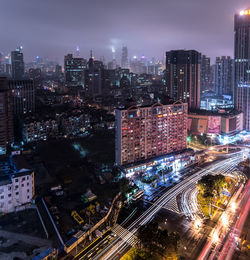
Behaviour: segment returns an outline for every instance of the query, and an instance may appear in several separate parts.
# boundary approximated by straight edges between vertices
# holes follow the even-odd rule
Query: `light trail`
[[[244,223],[248,213],[250,204],[249,198],[250,192],[250,183],[249,181],[246,190],[241,194],[244,185],[241,185],[236,193],[231,200],[228,206],[227,211],[222,214],[226,214],[228,220],[232,221],[235,219],[236,213],[231,204],[235,204],[239,197],[244,199],[238,204],[241,204],[242,210],[239,218],[236,222],[233,228],[228,229],[224,227],[223,222],[223,218],[220,219],[217,225],[213,230],[210,237],[211,237],[207,242],[200,254],[198,260],[210,259],[209,260],[215,259],[231,259],[233,253],[235,248],[236,243],[235,238],[239,235]],[[218,233],[218,241],[213,241],[212,237],[214,233]],[[221,253],[220,251],[221,247],[224,243]],[[227,242],[223,242],[225,238]],[[228,238],[226,238],[228,233],[229,233]],[[215,244],[215,246],[212,250],[212,248]],[[218,258],[218,253],[220,257]]]
[[[118,254],[123,252],[129,248],[134,236],[138,230],[140,226],[144,225],[150,221],[160,210],[162,208],[173,198],[175,197],[183,191],[187,189],[199,180],[203,176],[209,174],[209,172],[213,172],[218,171],[219,168],[223,173],[225,169],[228,169],[234,167],[241,161],[242,155],[241,153],[236,153],[233,158],[226,159],[222,161],[213,164],[204,168],[193,175],[185,179],[170,189],[164,194],[151,206],[139,217],[132,223],[131,223],[127,229],[129,231],[129,235],[126,231],[120,232],[119,238],[114,239],[112,242],[92,259],[113,259],[118,258]]]

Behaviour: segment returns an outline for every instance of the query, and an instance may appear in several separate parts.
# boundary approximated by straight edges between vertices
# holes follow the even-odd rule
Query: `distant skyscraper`
[[[173,50],[166,53],[166,86],[167,94],[176,101],[179,100],[188,104],[189,109],[200,109],[200,74],[201,58],[201,54],[194,50]]]
[[[126,46],[123,46],[122,49],[121,65],[122,68],[129,68],[128,55],[128,50]]]
[[[1,105],[0,114],[0,155],[5,154],[7,149],[8,145],[11,144],[14,138],[13,135],[13,110],[11,94],[9,89],[8,88],[8,79],[6,78],[0,78],[0,107]]]
[[[85,70],[85,74],[84,78],[85,82],[84,86],[86,93],[89,97],[94,97],[99,96],[103,94],[104,80],[104,66],[102,62],[100,61],[94,60],[94,59],[91,52],[91,56],[87,64],[87,69]]]
[[[71,87],[80,86],[84,86],[84,70],[86,67],[86,60],[82,58],[73,58],[73,54],[69,54],[64,57],[64,65],[65,81],[67,86]]]
[[[200,82],[201,87],[201,91],[205,91],[210,89],[211,87],[211,83],[210,79],[211,75],[210,58],[205,55],[202,55],[201,58],[201,84]]]
[[[235,91],[234,95],[236,108],[244,113],[244,117],[243,126],[247,131],[250,131],[250,8],[240,12],[239,14],[235,14],[234,21],[234,47],[235,69],[234,81],[235,85]]]
[[[80,49],[78,45],[76,48],[76,58],[80,58]]]
[[[22,47],[20,47],[15,50],[17,51],[12,51],[11,54],[11,58],[12,74],[12,78],[15,79],[22,79],[24,76],[24,60],[22,51]]]
[[[233,95],[233,60],[229,56],[227,57],[223,56],[220,58],[221,57],[216,57],[215,70],[215,90],[217,95]]]

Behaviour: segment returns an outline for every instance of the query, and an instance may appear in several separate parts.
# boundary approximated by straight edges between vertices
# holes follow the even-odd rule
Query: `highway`
[[[149,222],[169,201],[177,196],[177,195],[193,186],[202,176],[212,173],[223,173],[226,171],[230,171],[241,161],[243,156],[242,152],[237,152],[239,153],[231,154],[231,158],[230,158],[217,162],[206,167],[193,174],[192,176],[187,177],[179,183],[174,186],[164,193],[160,198],[135,220],[125,229],[118,232],[118,234],[96,253],[93,255],[91,251],[91,259],[119,259],[133,244],[134,246],[135,235],[139,227]],[[90,259],[88,254],[82,259]]]

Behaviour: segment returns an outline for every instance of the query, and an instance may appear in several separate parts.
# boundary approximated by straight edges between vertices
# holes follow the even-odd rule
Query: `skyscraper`
[[[201,87],[201,91],[205,91],[210,89],[211,87],[211,73],[210,58],[205,55],[202,55],[201,58],[201,84],[200,82]]]
[[[22,51],[22,47],[18,47],[16,50],[11,52],[11,60],[12,74],[12,78],[15,79],[22,79],[24,76],[24,60]]]
[[[99,96],[103,94],[104,80],[104,66],[102,62],[100,61],[94,60],[91,53],[91,56],[87,64],[87,68],[84,73],[85,73],[84,80],[85,83],[84,86],[86,94],[90,97],[94,97]]]
[[[188,104],[189,109],[200,109],[200,77],[201,57],[200,53],[194,50],[173,50],[166,53],[166,90],[168,95],[176,101],[179,100]]]
[[[215,90],[217,95],[233,95],[233,61],[230,56],[227,57],[223,56],[220,58],[221,57],[216,57],[215,70]]]
[[[67,86],[71,87],[80,86],[84,86],[84,70],[86,67],[86,60],[82,58],[74,58],[72,54],[69,54],[64,57],[64,65],[65,81]]]
[[[122,68],[129,68],[128,55],[128,50],[126,46],[123,46],[122,49],[121,65]]]
[[[0,107],[1,105],[0,114],[0,155],[5,154],[6,154],[7,147],[13,140],[13,113],[12,108],[13,110],[11,94],[9,89],[8,88],[8,79],[6,78],[0,78]]]
[[[8,87],[11,92],[12,101],[13,105],[13,111],[15,116],[21,116],[30,113],[34,113],[35,109],[35,94],[34,81],[32,80],[8,80]]]
[[[76,48],[76,58],[80,58],[80,49],[78,45]]]
[[[234,21],[234,47],[235,69],[234,81],[235,85],[235,91],[234,95],[235,105],[238,110],[243,111],[244,115],[243,128],[250,132],[250,7],[249,9],[243,10],[238,14],[235,14]]]

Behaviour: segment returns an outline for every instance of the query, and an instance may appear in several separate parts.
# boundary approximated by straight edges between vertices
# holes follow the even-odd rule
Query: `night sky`
[[[228,55],[233,55],[233,17],[235,13],[250,6],[250,0],[0,0],[0,52],[8,53],[19,45],[23,45],[24,49],[25,60],[29,61],[38,55],[42,57],[46,56],[53,60],[58,59],[61,63],[66,53],[73,52],[76,46],[80,47],[81,56],[89,58],[89,50],[93,49],[94,55],[97,59],[104,55],[107,61],[111,59],[111,47],[114,46],[117,51],[116,56],[120,62],[120,52],[122,45],[127,45],[130,57],[144,55],[150,57],[163,58],[164,52],[173,49],[195,49],[213,58],[217,56]]]

